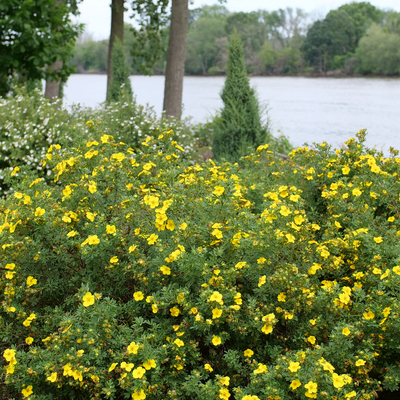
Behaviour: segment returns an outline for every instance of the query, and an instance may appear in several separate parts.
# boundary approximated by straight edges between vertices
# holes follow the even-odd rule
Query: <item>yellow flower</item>
[[[73,237],[77,235],[79,233],[76,231],[70,231],[67,235],[67,237]]]
[[[46,211],[40,207],[37,207],[35,211],[35,214],[33,214],[37,217],[40,217],[44,215]]]
[[[3,353],[3,357],[5,358],[7,362],[9,362],[15,358],[16,351],[13,349],[6,349]]]
[[[352,192],[353,196],[357,197],[361,195],[362,193],[362,191],[358,188],[356,188],[352,190]]]
[[[205,364],[204,367],[205,370],[209,372],[212,372],[213,370],[213,369],[210,364]]]
[[[97,235],[90,235],[81,245],[81,247],[85,246],[87,244],[92,245],[96,245],[100,243],[100,240]]]
[[[144,400],[146,398],[146,394],[144,393],[143,389],[140,389],[139,393],[137,390],[139,389],[135,389],[134,393],[132,395],[132,399],[135,400]]]
[[[214,189],[213,194],[218,195],[216,196],[220,196],[224,193],[225,189],[224,187],[220,186],[216,186]]]
[[[286,294],[284,293],[280,293],[277,298],[278,301],[281,302],[286,302]]]
[[[52,373],[49,377],[48,376],[46,380],[52,382],[56,382],[57,380],[57,373],[56,372]]]
[[[333,385],[335,388],[339,388],[343,387],[346,383],[344,377],[341,375],[336,374],[338,373],[333,373],[332,376]]]
[[[311,344],[315,344],[316,340],[315,336],[310,336],[307,338],[308,342],[310,342]]]
[[[214,335],[212,339],[212,344],[215,346],[217,346],[221,344],[222,342],[221,338],[217,336]]]
[[[369,312],[364,312],[363,315],[366,320],[370,320],[375,318],[375,314],[371,311],[367,311]]]
[[[119,260],[117,256],[113,256],[110,260],[109,262],[112,264],[115,264],[119,262]]]
[[[180,339],[175,339],[174,342],[178,347],[180,347],[184,346],[184,342]]]
[[[266,334],[270,334],[273,330],[273,326],[271,325],[264,325],[262,329],[261,330],[262,332]]]
[[[318,387],[317,383],[312,382],[314,381],[309,381],[308,383],[304,385],[305,387],[308,391],[308,392],[313,393],[317,393],[317,387]]]
[[[140,291],[138,291],[134,293],[133,296],[135,300],[136,301],[140,301],[144,299],[144,294]]]
[[[248,349],[244,351],[244,356],[247,357],[252,357],[254,353],[251,349]]]
[[[220,304],[221,304],[221,302],[223,298],[223,297],[218,291],[214,291],[212,295],[210,296],[209,301],[214,301]],[[399,268],[400,270],[400,267]]]
[[[347,336],[352,332],[346,327],[342,330],[342,334],[346,336]]]
[[[158,311],[158,307],[157,304],[153,303],[155,304],[152,304],[152,311],[155,315]]]
[[[130,254],[131,253],[137,248],[137,245],[131,245],[128,250]]]
[[[131,342],[129,346],[127,348],[128,354],[136,354],[138,353],[139,345],[138,346],[135,342]]]
[[[383,238],[381,237],[374,237],[374,241],[379,244],[380,243],[384,242],[383,241]]]
[[[144,375],[146,371],[143,367],[139,367],[132,371],[132,377],[136,379],[141,379]]]
[[[150,370],[152,368],[156,368],[157,365],[155,360],[151,359],[153,360],[147,359],[147,360],[144,364],[143,362],[143,366],[146,370]]]
[[[147,241],[149,245],[154,245],[152,244],[156,243],[157,239],[158,239],[158,235],[154,234],[151,234],[147,240]]]
[[[360,359],[361,360],[357,360],[355,364],[357,366],[362,366],[366,364],[366,363],[365,361]]]
[[[29,287],[37,284],[37,279],[33,278],[32,276],[28,276],[26,283]]]
[[[246,262],[238,262],[235,266],[236,269],[241,269],[248,263]]]
[[[182,223],[181,225],[180,223],[179,229],[184,230],[187,228],[187,223]]]
[[[174,307],[170,309],[170,312],[172,316],[176,317],[180,314],[180,310],[176,307]]]
[[[90,181],[89,184],[88,188],[89,192],[93,194],[94,193],[97,191],[97,186],[96,182],[92,181]]]
[[[170,275],[171,273],[171,272],[170,268],[164,265],[160,267],[159,268],[159,269],[162,273],[164,275]]]
[[[32,344],[34,340],[33,338],[29,336],[29,338],[28,336],[25,340],[26,344],[30,345]]]
[[[254,395],[247,395],[243,397],[242,400],[260,400],[258,396]]]
[[[36,319],[36,315],[33,313],[27,318],[26,319],[23,323],[23,325],[27,327],[30,326],[32,321]]]
[[[223,311],[221,309],[215,308],[212,311],[212,317],[213,319],[217,319],[217,318],[221,317]]]
[[[12,176],[13,176],[18,172],[20,168],[18,167],[14,167],[12,172],[11,175]]]
[[[392,269],[395,274],[400,275],[400,266],[394,266],[396,267],[392,267],[394,268]]]
[[[289,216],[287,215],[291,214],[291,211],[285,206],[281,206],[280,210],[280,214],[284,216]]]
[[[28,397],[33,393],[33,389],[32,385],[27,386],[25,389],[24,388],[21,392],[24,397]]]
[[[223,236],[222,232],[218,229],[214,229],[211,234],[211,235],[217,237],[215,238],[219,239],[223,238]]]
[[[260,374],[266,372],[268,372],[267,366],[261,363],[258,363],[258,368],[252,372],[255,374]]]
[[[108,372],[109,372],[113,371],[118,364],[119,363],[114,363],[109,367]]]
[[[159,206],[159,198],[157,196],[147,195],[144,198],[144,203],[148,205],[153,209]]]
[[[345,396],[346,400],[348,398],[351,398],[356,397],[357,393],[354,391],[352,391],[347,394]]]
[[[86,307],[93,305],[95,301],[95,297],[89,292],[88,292],[83,296],[82,301],[83,299],[83,306]]]
[[[263,276],[262,276],[259,278],[258,287],[260,287],[266,283],[266,275],[265,275]]]
[[[299,362],[293,362],[291,361],[288,368],[291,372],[296,372],[300,369],[301,369]]]
[[[290,387],[293,391],[294,390],[299,387],[301,386],[301,384],[300,380],[296,379],[297,380],[292,381],[290,385]]]
[[[123,161],[125,157],[126,156],[122,153],[114,153],[110,158],[111,160],[115,160],[119,162]]]
[[[117,230],[115,226],[116,225],[107,225],[106,228],[106,233],[109,234],[115,234]]]
[[[225,389],[220,389],[219,396],[220,399],[224,400],[228,400],[231,395],[230,394],[228,389],[224,388]]]
[[[285,236],[287,240],[287,243],[294,243],[295,241],[295,237],[291,234],[286,234]]]
[[[173,221],[172,220],[168,220],[166,226],[167,229],[171,231],[173,231],[175,229],[175,225]]]
[[[342,172],[344,176],[345,175],[349,174],[350,170],[351,169],[347,166],[346,166],[342,168]]]

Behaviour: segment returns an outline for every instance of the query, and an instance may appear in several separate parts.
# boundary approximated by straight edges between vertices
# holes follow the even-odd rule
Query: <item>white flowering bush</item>
[[[24,88],[14,87],[15,94],[0,100],[0,198],[11,189],[3,180],[8,172],[16,167],[15,173],[22,178],[27,171],[35,171],[38,177],[42,177],[50,184],[53,180],[52,171],[47,166],[43,166],[42,162],[50,145],[58,143],[64,147],[71,147],[83,137],[89,138],[93,131],[87,126],[86,121],[92,121],[97,131],[114,135],[115,140],[124,142],[136,149],[146,137],[158,137],[160,130],[174,130],[174,139],[179,139],[184,151],[185,157],[197,159],[200,147],[210,149],[209,141],[205,142],[199,135],[199,127],[190,125],[189,120],[181,120],[173,118],[165,119],[159,119],[152,108],[139,105],[133,100],[124,94],[119,102],[113,102],[96,109],[75,106],[70,110],[65,109],[60,102],[53,104],[38,90],[28,91]]]
[[[62,399],[291,400],[297,399],[370,400],[383,388],[395,391],[399,386],[400,270],[398,243],[400,233],[399,196],[399,157],[387,157],[363,147],[364,132],[347,142],[347,149],[333,150],[326,143],[294,150],[289,161],[278,161],[264,144],[239,164],[215,163],[191,164],[182,157],[185,149],[172,139],[173,132],[161,132],[157,138],[148,137],[135,149],[99,130],[97,125],[88,121],[89,139],[83,136],[71,149],[52,144],[46,153],[46,167],[53,169],[56,184],[51,186],[32,174],[8,176],[15,191],[0,202],[0,289],[1,397],[38,400]]]

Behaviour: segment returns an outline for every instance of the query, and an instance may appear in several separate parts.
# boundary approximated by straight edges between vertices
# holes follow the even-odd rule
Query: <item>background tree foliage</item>
[[[243,12],[230,12],[228,8],[219,4],[190,10],[185,69],[186,74],[202,75],[207,74],[226,74],[228,55],[228,39],[235,27],[243,42],[245,63],[248,72],[256,74],[279,74],[324,73],[334,70],[338,73],[387,74],[396,74],[397,51],[395,43],[400,32],[400,20],[399,13],[381,10],[367,2],[352,2],[331,11],[322,19],[314,21],[304,10],[288,8],[273,11],[261,10],[247,13]],[[166,56],[164,51],[168,44],[169,28],[163,13],[158,14],[159,20],[150,21],[150,16],[138,8],[138,15],[142,16],[142,26],[133,30],[130,26],[125,26],[124,46],[131,73],[165,73]],[[75,56],[71,63],[81,71],[103,72],[106,47],[103,42],[96,42],[88,38],[77,43]],[[152,54],[153,59],[149,63],[145,52],[149,53],[150,39],[151,34],[156,50]],[[378,51],[373,45],[368,45],[373,39],[382,49]],[[388,67],[376,67],[384,61],[389,59]],[[381,29],[369,30],[374,23]],[[160,8],[162,0],[156,2]],[[142,6],[148,0],[141,0]],[[379,56],[383,51],[384,57]]]
[[[76,10],[76,2],[59,2],[55,0],[28,0],[24,1],[8,0],[1,0],[0,5],[0,96],[4,96],[10,89],[11,80],[26,81],[37,81],[51,77],[65,81],[70,74],[75,71],[75,67],[67,62],[73,54],[75,41],[81,31],[81,27],[72,23],[69,15]],[[58,71],[54,71],[49,68],[56,60],[63,61],[63,68]]]

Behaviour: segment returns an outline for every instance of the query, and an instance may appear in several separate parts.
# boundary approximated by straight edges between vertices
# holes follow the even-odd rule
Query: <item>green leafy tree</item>
[[[112,80],[109,89],[109,94],[108,101],[117,101],[120,99],[123,89],[129,97],[132,97],[132,91],[131,84],[129,78],[129,69],[127,65],[124,50],[122,44],[117,37],[113,45],[112,63]]]
[[[215,5],[213,6],[204,6],[200,9],[195,10],[197,17],[193,19],[189,27],[185,66],[188,73],[197,74],[201,73],[205,74],[209,71],[210,67],[215,67],[217,66],[221,48],[219,45],[219,39],[225,36],[225,32],[224,25],[229,13],[224,6]]]
[[[72,2],[60,2],[56,0],[35,0],[27,1],[1,0],[0,6],[0,96],[6,95],[13,80],[24,81],[39,81],[43,79],[50,79],[66,81],[67,77],[75,70],[66,61],[72,56],[74,43],[80,32],[81,26],[71,23],[70,14],[74,10]],[[62,68],[58,70],[47,68],[57,60],[64,62]]]
[[[344,10],[332,10],[324,20],[315,22],[308,31],[307,36],[301,48],[307,61],[320,72],[325,72],[331,67],[332,61],[335,56],[342,55],[355,50],[355,34],[354,27],[349,15]]]
[[[240,37],[235,31],[231,38],[229,49],[229,55],[226,81],[221,95],[224,105],[221,114],[220,122],[216,124],[213,138],[212,149],[215,159],[225,158],[231,161],[237,161],[242,156],[249,152],[249,147],[253,149],[257,147],[267,139],[267,129],[262,125],[260,115],[260,106],[254,89],[250,87],[250,84],[246,69],[243,51],[243,46]]]
[[[354,35],[353,48],[355,49],[358,44],[359,40],[365,35],[366,31],[371,24],[374,23],[380,24],[382,20],[383,14],[382,10],[377,8],[368,2],[351,2],[353,3],[346,4],[338,8],[339,11],[345,11],[350,18],[354,31]]]
[[[376,25],[372,25],[367,31],[366,35],[361,40],[356,52],[357,66],[357,71],[366,74],[378,74],[391,75],[400,74],[400,34],[393,32],[389,32],[387,28]]]

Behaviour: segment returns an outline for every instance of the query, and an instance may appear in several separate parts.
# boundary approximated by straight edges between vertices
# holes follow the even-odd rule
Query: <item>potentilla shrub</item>
[[[400,266],[398,243],[400,233],[399,198],[399,158],[387,157],[364,148],[362,132],[343,149],[334,151],[326,143],[294,150],[288,163],[274,158],[265,144],[237,164],[209,162],[190,166],[182,158],[183,149],[166,131],[143,141],[138,151],[95,129],[95,124],[87,122],[92,138],[83,138],[73,149],[52,145],[46,153],[47,166],[53,167],[58,186],[46,186],[41,179],[10,177],[16,192],[0,202],[0,301],[0,329],[3,396],[35,400],[60,399],[202,399],[213,400],[372,399],[381,388],[397,390],[399,379],[399,302]]]

